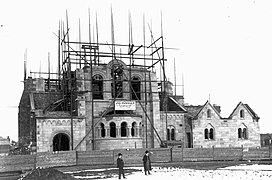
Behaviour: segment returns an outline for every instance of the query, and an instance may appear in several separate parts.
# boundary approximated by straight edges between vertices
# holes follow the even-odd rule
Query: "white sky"
[[[166,72],[170,80],[174,82],[173,65],[174,57],[176,61],[177,77],[177,84],[182,85],[181,73],[184,73],[185,93],[185,101],[190,104],[197,105],[203,105],[210,98],[212,104],[217,104],[221,106],[223,117],[228,117],[239,102],[247,103],[260,117],[261,132],[270,132],[270,111],[269,104],[272,99],[272,90],[271,81],[272,73],[269,61],[272,59],[272,2],[268,0],[192,0],[188,1],[182,0],[163,1],[143,0],[132,1],[128,0],[104,0],[50,1],[19,0],[15,1],[0,1],[0,29],[0,53],[2,68],[0,76],[1,80],[0,99],[0,136],[10,136],[12,140],[17,140],[18,132],[18,107],[23,88],[23,69],[24,53],[27,48],[28,56],[28,71],[39,71],[40,62],[43,69],[47,70],[47,61],[48,51],[51,55],[51,62],[57,62],[57,39],[53,32],[57,33],[59,20],[65,20],[66,9],[68,10],[69,26],[74,34],[73,40],[77,40],[79,18],[81,22],[82,35],[88,32],[88,8],[90,8],[92,23],[95,24],[95,16],[97,12],[100,42],[111,42],[110,35],[110,8],[112,4],[115,30],[115,43],[128,44],[128,11],[131,10],[134,43],[138,45],[142,44],[143,34],[142,19],[145,14],[146,23],[152,24],[154,36],[159,38],[160,34],[161,10],[163,18],[163,31],[165,47],[177,48],[180,50],[166,50],[165,55],[168,60]],[[182,94],[180,86],[177,93]],[[147,28],[146,36],[150,34]]]

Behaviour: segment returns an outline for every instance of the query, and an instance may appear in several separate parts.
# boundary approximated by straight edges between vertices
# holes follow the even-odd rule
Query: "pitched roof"
[[[244,104],[241,102],[238,103],[238,104],[232,112],[229,117],[231,119],[234,114],[234,113],[240,105],[244,106],[245,108],[249,113],[252,117],[253,119],[257,119],[257,120],[261,118],[252,110],[248,104]]]
[[[185,108],[187,111],[189,116],[193,118],[194,117],[197,115],[195,114],[199,114],[197,113],[202,109],[203,105],[196,105],[198,106],[190,105],[186,105]]]
[[[168,96],[167,99],[167,111],[183,112],[187,112],[185,108],[181,105],[172,97]],[[163,105],[164,105],[163,99],[160,95],[160,111],[163,111],[164,109]]]
[[[219,113],[217,109],[219,109],[211,105],[209,101],[205,101],[207,102],[202,106],[200,106],[202,107],[198,109],[197,113],[193,115],[193,119],[196,119],[201,111],[203,110],[205,106],[210,105],[212,108],[220,118],[221,119],[220,113]]]
[[[244,104],[244,105],[251,114],[252,114],[253,118],[258,119],[260,119],[260,117],[250,108],[248,104]]]

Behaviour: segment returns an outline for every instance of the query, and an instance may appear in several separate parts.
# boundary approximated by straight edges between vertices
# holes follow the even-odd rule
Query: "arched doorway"
[[[59,133],[55,135],[53,139],[53,151],[69,151],[70,147],[69,139],[68,135],[67,135],[64,133]]]

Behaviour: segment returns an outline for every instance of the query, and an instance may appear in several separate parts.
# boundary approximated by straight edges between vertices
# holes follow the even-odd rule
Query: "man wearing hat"
[[[124,162],[122,158],[122,154],[120,153],[118,153],[117,163],[117,167],[119,170],[119,179],[121,179],[121,175],[123,175],[123,178],[126,179],[124,173],[124,168],[123,170],[124,164]]]
[[[145,154],[143,158],[143,162],[145,174],[146,175],[148,174],[146,173],[151,174],[150,172],[151,168],[151,163],[149,155],[149,151],[145,151]]]

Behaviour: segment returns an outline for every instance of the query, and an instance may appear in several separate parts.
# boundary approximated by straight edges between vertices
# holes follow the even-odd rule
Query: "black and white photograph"
[[[260,180],[272,178],[272,127],[270,111],[270,100],[272,100],[271,70],[272,52],[272,2],[268,0],[174,0],[170,1],[140,0],[60,0],[56,1],[12,0],[0,2],[0,53],[1,63],[0,80],[2,84],[0,90],[0,179],[22,180],[73,179],[174,179],[192,180],[197,179]]]

